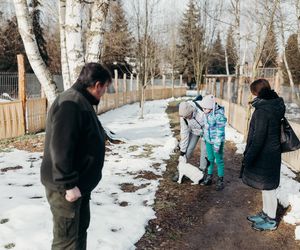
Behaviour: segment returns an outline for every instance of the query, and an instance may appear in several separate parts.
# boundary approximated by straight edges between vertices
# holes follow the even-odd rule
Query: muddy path
[[[212,186],[192,186],[189,181],[179,184],[172,182],[171,178],[176,170],[178,155],[178,151],[167,163],[167,169],[160,184],[155,204],[155,208],[157,218],[150,221],[146,229],[146,233],[136,245],[138,249],[228,249],[232,250],[237,249],[251,249],[262,250],[287,249],[292,250],[300,249],[300,244],[294,240],[294,226],[288,225],[281,221],[277,230],[272,232],[258,232],[251,229],[251,224],[246,220],[246,216],[260,211],[262,205],[261,200],[261,192],[250,188],[244,185],[238,177],[240,168],[241,155],[235,154],[236,149],[233,143],[226,141],[225,148],[225,189],[221,191],[215,191],[215,185],[216,177]],[[167,110],[170,119],[171,127],[178,138],[179,135],[179,121],[177,115],[176,102],[170,104]],[[198,164],[200,151],[198,147],[195,151],[191,162],[196,165]],[[278,210],[278,217],[282,217],[286,211],[279,207]]]

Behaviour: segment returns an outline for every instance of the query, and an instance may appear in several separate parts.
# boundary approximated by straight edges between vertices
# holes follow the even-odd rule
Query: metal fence
[[[0,100],[4,101],[7,100],[18,99],[18,73],[12,72],[0,72]]]

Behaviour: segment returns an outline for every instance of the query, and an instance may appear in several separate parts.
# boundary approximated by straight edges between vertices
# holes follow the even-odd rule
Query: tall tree
[[[194,61],[198,59],[195,58],[198,51],[199,45],[203,39],[202,30],[200,23],[200,13],[194,0],[189,0],[186,11],[184,12],[182,20],[180,24],[179,33],[181,41],[180,42],[180,47],[179,51],[180,59],[182,63],[180,73],[182,73],[189,84],[195,76],[195,68]]]
[[[273,68],[277,67],[277,63],[278,51],[277,47],[275,30],[273,21],[272,19],[272,23],[270,25],[270,29],[269,29],[267,34],[262,52],[261,59],[262,64],[264,68]]]
[[[300,53],[298,47],[298,39],[297,34],[293,34],[291,35],[290,35],[287,41],[287,43],[285,47],[286,55],[286,59],[289,66],[290,71],[292,75],[294,82],[299,84],[300,82]],[[282,66],[283,68],[284,82],[288,84],[289,80],[286,68],[284,64]]]
[[[111,4],[109,14],[107,19],[108,26],[107,31],[104,35],[104,41],[101,58],[101,61],[107,65],[110,69],[117,67],[118,73],[131,73],[132,70],[130,65],[128,62],[130,57],[132,57],[133,51],[132,53],[133,38],[129,30],[123,7],[123,6],[120,0],[117,0]]]
[[[225,74],[226,72],[225,55],[225,51],[220,37],[220,33],[219,32],[215,41],[212,46],[212,50],[210,60],[209,59],[208,72],[210,74]]]
[[[59,0],[59,15],[60,31],[61,51],[62,71],[64,86],[65,89],[69,88],[75,81],[84,63],[89,62],[98,62],[100,53],[99,44],[102,44],[102,40],[104,31],[104,27],[110,0],[95,0],[92,2],[77,0]],[[42,58],[40,54],[35,36],[33,32],[33,27],[26,0],[13,0],[17,18],[19,31],[21,35],[27,55],[33,70],[42,86],[48,100],[51,104],[57,96],[57,88],[52,75]],[[90,16],[83,16],[83,6],[88,5]],[[87,29],[83,31],[83,24],[86,22]]]
[[[228,29],[226,41],[225,51],[227,56],[228,74],[234,74],[235,72],[235,67],[237,64],[238,57],[237,53],[238,54],[235,42],[234,35],[233,27],[231,25],[229,29]]]

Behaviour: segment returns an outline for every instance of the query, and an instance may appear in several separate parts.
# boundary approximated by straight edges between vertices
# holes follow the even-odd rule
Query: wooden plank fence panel
[[[10,102],[0,103],[0,139],[10,138],[24,135],[25,133],[23,109],[22,108],[22,101]],[[32,133],[40,132],[45,129],[46,125],[47,107],[47,103],[45,98],[38,99],[28,99],[26,105],[26,110],[27,132]],[[124,94],[113,93],[111,94],[106,93],[102,98],[97,110],[98,113],[102,113],[116,108],[123,105],[138,102],[140,101],[140,90],[135,90],[133,91],[128,91]],[[170,98],[172,94],[172,89],[170,88],[162,89],[164,88],[154,88],[152,93],[151,85],[146,91],[145,95],[147,100],[156,99],[154,100]],[[185,95],[186,91],[185,87],[178,87],[174,89],[176,97]]]
[[[23,111],[22,106],[22,102],[18,101],[13,101],[15,102],[0,103],[0,139],[4,139],[14,137],[21,136],[25,134],[24,121]]]
[[[28,99],[26,104],[26,108],[27,112],[26,111],[27,128],[27,132],[32,133],[40,132],[41,131],[45,130],[46,124],[47,105],[46,98],[38,98],[36,99]]]

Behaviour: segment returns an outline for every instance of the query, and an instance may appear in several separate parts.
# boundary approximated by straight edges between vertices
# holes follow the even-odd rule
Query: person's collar
[[[79,92],[88,100],[91,105],[97,105],[99,104],[99,100],[96,99],[92,94],[88,92],[88,90],[84,88],[82,84],[78,83],[74,83],[76,84],[73,84],[72,88],[78,91]]]

